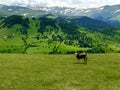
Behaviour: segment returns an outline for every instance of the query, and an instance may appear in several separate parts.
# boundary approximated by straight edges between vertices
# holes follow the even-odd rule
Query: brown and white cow
[[[75,53],[75,55],[78,60],[83,59],[84,59],[84,64],[87,64],[87,54],[83,53]]]

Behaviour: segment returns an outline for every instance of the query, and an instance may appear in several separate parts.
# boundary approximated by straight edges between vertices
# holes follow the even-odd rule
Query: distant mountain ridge
[[[117,25],[119,26],[120,24],[120,5],[115,5],[111,6],[107,5],[105,6],[104,6],[97,8],[83,9],[70,8],[62,7],[50,7],[52,8],[42,7],[44,8],[39,7],[36,9],[47,11],[45,12],[54,13],[59,15],[74,16],[85,16],[95,19],[99,20],[104,21],[112,25],[118,26]]]
[[[78,25],[88,28],[95,29],[103,29],[113,27],[111,25],[103,21],[98,20],[90,18],[86,16],[80,16],[82,17],[77,18],[79,17],[70,19],[71,22]]]
[[[5,16],[14,15],[21,15],[31,17],[40,17],[42,15],[51,14],[49,13],[54,14],[61,16],[59,15],[66,16],[71,16],[71,17],[75,16],[73,17],[77,16],[75,17],[80,16],[85,16],[95,19],[102,21],[103,21],[112,25],[116,26],[120,26],[120,5],[116,5],[110,6],[109,5],[100,7],[98,8],[81,9],[72,8],[62,7],[43,7],[37,6],[33,7],[33,6],[24,7],[17,5],[19,6],[12,6],[0,5],[0,15],[1,17]]]
[[[113,26],[103,21],[98,20],[90,18],[86,16],[77,16],[73,17],[69,16],[71,17],[65,16],[59,16],[51,14],[47,14],[47,15],[42,16],[46,18],[51,18],[57,20],[61,22],[70,22],[74,24],[79,25],[83,27],[94,29],[103,29],[113,27]]]

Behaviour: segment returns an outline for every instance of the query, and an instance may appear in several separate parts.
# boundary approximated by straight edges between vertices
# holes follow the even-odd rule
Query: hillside
[[[94,28],[99,29],[104,29],[109,27],[113,27],[111,25],[105,22],[98,20],[93,19],[85,16],[81,16],[83,17],[78,17],[70,19],[71,22],[82,26],[87,28],[96,29]]]
[[[0,19],[0,52],[3,53],[72,53],[78,51],[97,52],[101,53],[106,52],[120,52],[120,36],[119,38],[120,32],[120,28],[115,29],[115,28],[111,30],[112,29],[100,30],[90,29],[86,29],[84,28],[69,22],[60,22],[54,19],[41,17],[42,18],[31,18],[20,16],[14,15],[9,17]]]
[[[85,16],[64,16],[53,14],[47,14],[40,17],[44,18],[43,17],[45,18],[49,18],[57,20],[61,22],[70,22],[77,25],[87,28],[92,29],[103,29],[111,27],[115,27],[103,21],[98,20]]]

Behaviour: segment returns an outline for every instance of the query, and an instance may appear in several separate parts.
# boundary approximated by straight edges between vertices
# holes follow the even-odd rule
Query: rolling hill
[[[96,53],[113,52],[120,52],[120,36],[119,38],[120,32],[120,28],[112,28],[99,30],[97,29],[87,29],[78,25],[74,24],[70,22],[61,22],[58,20],[43,17],[39,18],[31,18],[20,16],[15,15],[4,18],[1,18],[0,21],[0,52],[3,53],[71,53],[79,51],[84,51]]]

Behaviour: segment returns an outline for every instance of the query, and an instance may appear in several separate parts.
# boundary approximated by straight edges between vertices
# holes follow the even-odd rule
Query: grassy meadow
[[[76,59],[75,56],[71,54],[69,55],[58,55],[38,54],[0,54],[0,90],[120,90],[120,54],[118,53],[108,53],[106,54],[88,54],[88,64],[83,64],[83,60],[82,59],[79,63]]]

